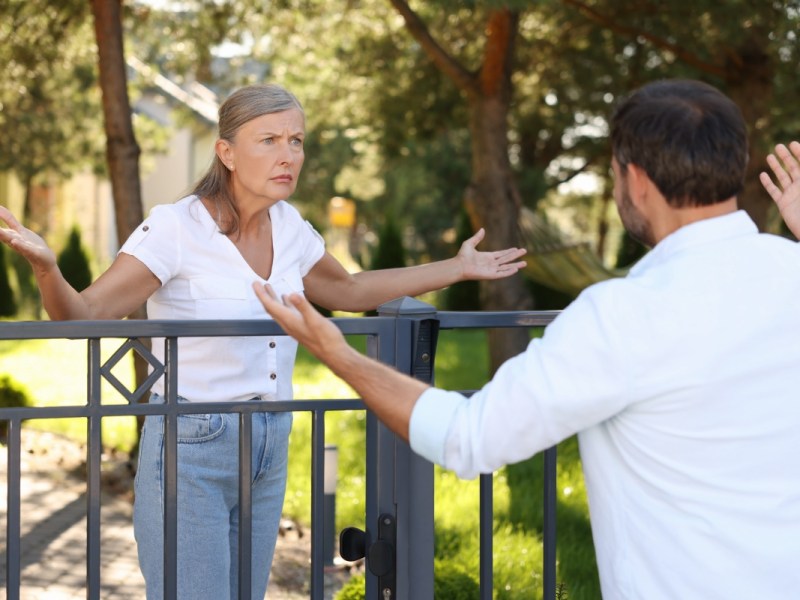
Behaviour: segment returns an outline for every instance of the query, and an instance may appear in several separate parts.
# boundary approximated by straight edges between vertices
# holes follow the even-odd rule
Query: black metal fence
[[[147,321],[8,322],[0,324],[0,340],[67,339],[87,340],[87,403],[73,406],[0,408],[0,420],[7,421],[8,474],[6,532],[6,598],[19,600],[21,583],[20,538],[21,506],[20,483],[21,423],[27,419],[84,418],[87,423],[87,544],[86,577],[87,599],[100,598],[100,560],[101,426],[103,418],[134,415],[164,415],[165,441],[164,598],[176,599],[177,417],[182,414],[218,412],[238,414],[240,431],[239,472],[251,473],[251,415],[259,411],[307,411],[312,416],[310,599],[323,600],[324,538],[324,490],[325,412],[366,409],[362,401],[350,399],[301,400],[266,402],[177,403],[178,337],[271,336],[283,333],[273,321]],[[433,598],[434,481],[433,465],[413,452],[368,412],[366,432],[366,532],[349,531],[367,559],[366,600],[417,600]],[[367,336],[367,354],[419,379],[432,383],[438,332],[443,329],[531,328],[545,326],[555,317],[556,312],[437,312],[433,307],[408,297],[383,305],[375,318],[343,318],[333,319],[346,335]],[[556,598],[556,451],[553,447],[544,453],[543,587],[545,600]],[[480,477],[480,598],[492,599],[492,476]],[[127,390],[112,373],[115,364],[133,350],[141,355],[153,366],[151,376],[136,390]],[[240,557],[249,557],[251,512],[249,477],[240,477]],[[151,385],[162,375],[165,379],[165,404],[140,403]],[[106,379],[128,400],[127,404],[103,404],[101,380]],[[165,338],[165,363],[157,361],[140,339]],[[107,361],[101,361],[100,341],[106,339],[121,339],[120,347]],[[239,560],[239,582],[250,582],[250,560]],[[250,585],[239,585],[241,600],[250,600]]]

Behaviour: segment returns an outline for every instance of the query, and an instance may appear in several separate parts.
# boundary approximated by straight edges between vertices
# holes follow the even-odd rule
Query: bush
[[[359,574],[352,577],[339,591],[335,596],[333,600],[364,600],[365,596],[365,574]]]
[[[475,600],[479,599],[480,587],[478,581],[471,575],[453,563],[439,560],[435,560],[434,567],[434,600]],[[365,577],[362,573],[350,579],[340,590],[334,600],[365,600]]]
[[[442,600],[476,600],[479,598],[480,588],[478,581],[470,574],[465,571],[452,561],[447,561],[435,560],[434,589],[434,598]]]
[[[11,288],[8,275],[8,268],[5,256],[5,245],[0,242],[0,317],[13,317],[17,312],[17,305],[15,300],[13,291]]]
[[[27,391],[19,384],[15,382],[7,375],[2,375],[0,378],[0,409],[30,406],[31,404]],[[7,438],[8,422],[4,420],[0,420],[0,441],[5,441]]]
[[[90,285],[92,281],[92,275],[88,256],[81,242],[81,234],[77,225],[72,228],[66,245],[57,258],[57,264],[64,277],[77,291],[81,291]]]
[[[378,244],[372,258],[371,265],[372,270],[404,267],[406,263],[406,257],[402,239],[402,234],[400,228],[395,220],[391,215],[387,215],[383,225],[378,234]]]

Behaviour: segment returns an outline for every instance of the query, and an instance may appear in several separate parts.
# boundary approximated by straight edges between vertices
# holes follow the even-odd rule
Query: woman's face
[[[239,129],[232,143],[223,143],[220,157],[232,172],[233,192],[237,202],[253,199],[267,200],[271,204],[287,198],[294,192],[304,160],[304,115],[298,108],[260,116],[248,122]]]

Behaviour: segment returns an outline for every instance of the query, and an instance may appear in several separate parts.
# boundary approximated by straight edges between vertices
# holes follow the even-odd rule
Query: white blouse
[[[266,281],[254,272],[228,237],[222,234],[197,196],[189,196],[173,204],[158,205],[123,245],[120,252],[132,255],[146,265],[163,285],[147,302],[148,318],[156,320],[270,319],[251,287],[254,281],[270,283],[278,294],[303,291],[303,277],[325,253],[323,238],[303,219],[295,208],[283,200],[269,209],[273,238],[273,265],[270,278]],[[237,401],[260,397],[265,400],[287,400],[293,397],[291,378],[298,344],[288,336],[252,337],[185,337],[178,340],[178,395],[192,402]],[[164,338],[154,338],[152,352],[160,361],[164,360]],[[152,386],[154,392],[164,394],[164,377]]]

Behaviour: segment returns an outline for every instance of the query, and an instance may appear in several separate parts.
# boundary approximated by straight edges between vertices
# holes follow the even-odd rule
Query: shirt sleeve
[[[582,430],[610,418],[626,406],[631,397],[626,353],[611,313],[606,311],[613,305],[613,294],[583,294],[548,327],[543,338],[533,340],[523,353],[505,362],[489,383],[470,398],[441,390],[428,390],[419,398],[412,412],[409,435],[412,449],[428,459],[453,471],[462,478],[472,478],[481,473],[489,473],[504,465],[524,460]]]
[[[320,233],[306,220],[300,225],[301,231],[301,238],[303,245],[300,268],[301,276],[305,277],[317,262],[321,259],[325,252],[325,244],[324,239]]]
[[[126,253],[138,259],[160,280],[163,285],[177,273],[180,264],[181,256],[180,234],[181,228],[177,217],[167,204],[153,207],[149,215],[129,237],[117,253]]]

